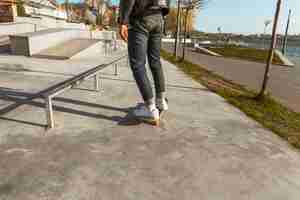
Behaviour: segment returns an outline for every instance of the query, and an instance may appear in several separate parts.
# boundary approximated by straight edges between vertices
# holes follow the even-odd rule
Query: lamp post
[[[269,78],[270,68],[273,58],[274,54],[274,50],[276,46],[277,32],[277,28],[279,16],[281,8],[282,0],[278,0],[277,2],[277,6],[275,14],[273,27],[272,36],[272,40],[270,48],[266,67],[264,77],[262,86],[261,90],[257,96],[255,98],[259,100],[262,99],[264,96],[268,81]]]
[[[180,14],[181,0],[176,0],[178,1],[177,8],[177,18],[176,33],[175,39],[174,54],[174,55],[176,59],[178,55],[178,44],[180,33],[179,29],[180,23]]]
[[[69,0],[66,0],[65,3],[65,7],[67,18],[67,22],[71,21],[70,20],[70,16],[69,7]]]
[[[208,2],[204,0],[184,0],[183,4],[183,9],[185,9],[184,25],[184,39],[182,53],[182,58],[180,59],[184,60],[185,58],[186,47],[187,29],[188,24],[189,16],[190,11],[196,8],[197,9],[204,7],[202,6]]]
[[[266,20],[264,23],[265,26],[264,29],[263,43],[263,48],[265,49],[266,48],[265,45],[265,41],[266,33],[268,25],[273,21],[269,20]]]
[[[285,35],[283,44],[282,48],[282,52],[285,56],[286,52],[287,44],[288,34],[290,22],[291,14],[291,10],[289,10],[288,20],[287,23]]]
[[[193,9],[192,0],[188,0],[188,1],[185,8],[186,9],[185,12],[184,31],[184,40],[183,47],[182,56],[182,60],[186,59],[185,58],[186,45],[187,29],[187,28],[189,13],[190,10]]]

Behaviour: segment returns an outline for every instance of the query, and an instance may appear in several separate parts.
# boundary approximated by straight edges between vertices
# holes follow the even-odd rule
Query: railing
[[[53,86],[40,93],[38,97],[43,99],[45,100],[46,108],[47,126],[49,129],[54,128],[53,102],[52,101],[54,97],[60,94],[61,94],[67,90],[72,88],[80,84],[84,81],[89,79],[94,76],[94,91],[99,91],[100,89],[100,78],[99,74],[101,70],[112,65],[114,65],[115,69],[115,74],[117,77],[118,73],[118,65],[121,60],[126,59],[129,57],[126,55],[118,58],[114,60],[109,63],[100,65],[95,67],[80,74],[76,76],[64,81]]]

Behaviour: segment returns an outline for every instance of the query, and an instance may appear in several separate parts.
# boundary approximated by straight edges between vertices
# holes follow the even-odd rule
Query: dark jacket
[[[121,0],[120,3],[120,8],[119,23],[122,24],[128,24],[131,18],[141,17],[144,16],[160,12],[165,16],[169,13],[170,4],[170,0]]]

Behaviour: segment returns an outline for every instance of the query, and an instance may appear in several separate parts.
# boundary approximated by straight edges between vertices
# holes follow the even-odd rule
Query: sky
[[[197,16],[195,27],[198,30],[208,32],[217,32],[217,28],[221,26],[222,32],[230,33],[253,34],[262,33],[264,30],[264,20],[272,20],[274,17],[276,6],[277,0],[209,0],[209,2],[204,9],[195,12]],[[278,28],[279,33],[284,33],[289,9],[292,9],[292,15],[289,34],[300,34],[300,0],[282,0],[282,4],[281,11]],[[271,33],[273,27],[270,25],[267,30],[268,33]],[[119,0],[113,0],[111,1],[117,4]],[[65,0],[58,0],[63,1]],[[77,1],[79,0],[72,0]]]
[[[221,27],[222,32],[239,33],[247,34],[262,33],[264,30],[264,20],[272,20],[274,17],[276,6],[277,0],[211,0],[207,6],[203,10],[198,11],[197,18],[196,28],[203,31],[208,32],[217,32],[217,27]],[[292,15],[289,34],[300,34],[300,0],[282,0],[282,4],[281,11],[278,28],[279,33],[284,33],[288,16],[289,9],[292,9]],[[273,27],[270,25],[267,30],[268,33],[271,33]]]

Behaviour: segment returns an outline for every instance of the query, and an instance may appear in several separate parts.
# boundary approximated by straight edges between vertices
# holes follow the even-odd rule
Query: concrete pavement
[[[114,76],[113,68],[108,68],[101,74],[103,91],[99,93],[87,91],[93,85],[93,81],[87,81],[78,89],[70,90],[55,99],[55,110],[56,128],[46,132],[43,126],[45,122],[43,103],[40,99],[28,104],[20,105],[11,110],[6,108],[16,102],[0,94],[0,200],[98,200],[103,199],[142,200],[230,200],[234,199],[243,200],[298,200],[300,193],[300,154],[277,136],[264,128],[227,103],[223,99],[189,78],[170,63],[162,61],[167,77],[170,111],[166,113],[159,128],[137,122],[131,115],[132,108],[141,100],[129,69],[125,64],[121,67],[119,76]],[[84,69],[88,66],[99,64],[100,61],[58,61],[9,56],[0,56],[0,85],[3,89],[27,93],[34,93],[58,81],[65,79],[67,75]]]

